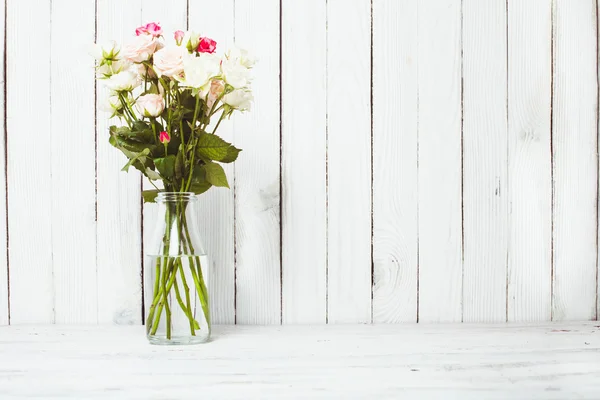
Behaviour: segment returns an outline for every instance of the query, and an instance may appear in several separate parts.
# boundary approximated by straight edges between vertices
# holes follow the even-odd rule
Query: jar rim
[[[197,199],[197,195],[193,192],[159,192],[157,195],[157,201],[182,201],[180,200],[194,201]]]

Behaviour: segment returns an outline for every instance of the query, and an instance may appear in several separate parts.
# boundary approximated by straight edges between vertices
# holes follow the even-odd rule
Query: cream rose
[[[154,71],[160,76],[166,76],[171,77],[175,75],[179,75],[184,69],[184,60],[190,55],[183,47],[165,47],[155,53],[153,58],[154,66]]]
[[[156,117],[161,114],[165,107],[165,103],[163,97],[157,94],[146,94],[138,98],[135,104],[136,108],[140,113],[142,115],[146,117]]]
[[[126,60],[119,60],[117,61],[112,61],[110,64],[106,63],[97,68],[97,79],[106,79],[113,75],[126,70],[130,68],[132,64]]]
[[[250,110],[253,99],[254,100],[253,96],[251,92],[246,90],[239,89],[225,95],[222,100],[223,102],[233,108],[241,111]]]
[[[159,43],[155,37],[151,35],[144,35],[146,34],[137,36],[129,43],[124,46],[121,51],[122,57],[133,62],[139,63],[148,60],[157,49]]]
[[[247,50],[235,47],[234,47],[228,51],[227,55],[227,59],[234,61],[237,61],[241,65],[247,68],[253,67],[256,62],[256,58],[250,53]]]
[[[211,54],[203,53],[196,57],[190,57],[185,59],[183,63],[184,69],[184,76],[182,77],[175,76],[181,83],[182,86],[190,87],[198,89],[202,89],[211,79],[219,74],[219,65],[220,61],[219,58]]]
[[[237,59],[229,59],[223,61],[221,67],[223,77],[225,81],[236,89],[243,88],[249,84],[249,70],[243,65],[239,63]]]
[[[130,91],[141,84],[141,80],[138,75],[129,69],[118,73],[113,75],[109,78],[105,80],[105,85],[110,89],[114,91]]]

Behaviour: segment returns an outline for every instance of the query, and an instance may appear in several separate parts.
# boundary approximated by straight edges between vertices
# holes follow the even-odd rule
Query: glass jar
[[[146,329],[148,340],[153,344],[193,344],[207,342],[210,337],[211,327],[207,288],[209,263],[198,233],[195,208],[197,198],[194,193],[178,192],[162,192],[157,195],[158,211],[156,223],[150,243],[145,243],[147,262],[144,272],[146,315]]]

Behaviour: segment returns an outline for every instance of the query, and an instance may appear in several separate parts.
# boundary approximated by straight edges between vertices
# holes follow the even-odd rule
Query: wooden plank
[[[214,335],[218,339],[205,346],[158,348],[147,345],[142,327],[128,326],[74,327],[54,326],[10,327],[0,330],[0,398],[67,398],[156,399],[160,398],[197,399],[199,393],[206,399],[402,399],[568,399],[597,399],[600,388],[599,342],[596,322],[574,324],[506,325],[393,324],[372,326],[215,326]],[[161,369],[170,373],[157,374]]]
[[[140,174],[133,170],[128,173],[120,171],[127,159],[108,143],[108,128],[119,121],[109,121],[106,112],[98,111],[97,128],[97,258],[99,303],[98,308],[98,319],[100,323],[133,324],[141,324],[141,265],[141,193]],[[135,35],[135,28],[141,24],[141,0],[104,0],[97,3],[97,37],[99,42],[114,40],[121,44]],[[107,89],[98,82],[97,97],[97,105],[108,95]]]
[[[509,225],[508,290],[508,321],[547,320],[551,317],[551,179],[550,129],[551,117],[551,3],[546,1],[508,1],[508,154],[508,191],[510,208]]]
[[[585,320],[594,319],[596,315],[596,262],[597,256],[596,237],[597,221],[596,208],[598,179],[597,138],[598,87],[597,82],[597,37],[595,13],[595,0],[573,2],[558,0],[554,4],[553,32],[554,36],[554,68],[553,72],[552,137],[554,197],[553,210],[553,283],[552,316],[553,320]]]
[[[234,235],[234,191],[221,188],[213,188],[199,197],[198,208],[198,224],[210,264],[209,290],[212,318],[213,323],[221,323],[230,324],[235,322],[235,268]],[[195,0],[189,2],[189,29],[206,35],[217,41],[217,53],[222,54],[233,45],[234,23],[234,0],[221,0],[217,2],[210,0]],[[229,142],[233,142],[233,124],[231,120],[221,124],[218,132],[220,136]],[[233,164],[226,164],[224,168],[232,189],[234,181],[234,168]],[[247,155],[242,151],[241,157]]]
[[[464,260],[463,293],[463,321],[468,322],[498,322],[506,320],[506,284],[508,241],[507,136],[506,4],[505,0],[482,2],[475,0],[464,0],[463,5],[463,160]]]
[[[50,72],[50,1],[41,2],[33,0],[18,1],[8,0],[7,5],[7,65],[7,101],[8,201],[10,249],[9,254],[11,264],[10,289],[11,322],[15,324],[24,323],[54,323],[54,311],[55,295],[53,285],[52,256],[52,217],[51,136],[49,130],[51,125]],[[35,27],[36,35],[31,34],[31,27]],[[27,164],[22,160],[31,160]]]
[[[255,100],[251,112],[235,116],[235,144],[244,150],[235,165],[235,212],[236,264],[236,290],[237,296],[236,309],[237,323],[248,324],[279,324],[281,320],[280,208],[280,88],[279,69],[280,17],[279,0],[235,0],[235,40],[237,45],[252,52],[259,61],[252,70],[252,89]],[[259,30],[255,21],[261,21]]]
[[[0,245],[0,276],[0,326],[9,324],[9,313],[8,268],[8,252],[7,239],[7,218],[6,167],[6,140],[7,132],[5,131],[6,125],[2,123],[0,129]],[[6,122],[6,113],[5,96],[6,92],[5,71],[4,63],[0,63],[0,102],[0,118]],[[6,2],[0,5],[0,43],[5,43],[5,30]],[[0,45],[0,57],[4,59],[6,48]]]
[[[375,0],[373,4],[373,245],[374,271],[373,304],[373,322],[389,323],[417,321],[417,313],[417,109],[417,3],[409,0]]]
[[[164,43],[168,46],[175,46],[174,35],[175,30],[181,30],[185,31],[187,27],[187,0],[173,0],[168,2],[157,0],[147,1],[142,2],[142,23],[154,22],[158,22],[163,30]],[[152,240],[152,236],[154,232],[157,218],[158,208],[158,203],[143,203],[142,210],[142,227],[143,231],[142,235],[142,246]],[[143,249],[142,259],[144,270],[148,268],[151,261],[146,255],[147,251]],[[153,185],[144,177],[142,177],[142,186],[143,190],[150,190],[154,189]],[[162,183],[157,181],[155,184],[162,188]],[[145,289],[152,292],[152,288]],[[143,306],[148,307],[145,301]],[[148,297],[145,296],[147,301]]]
[[[327,268],[326,155],[326,61],[326,3],[319,0],[302,1],[282,0],[282,15],[281,49],[282,57],[282,144],[281,148],[282,252],[282,322],[288,324],[311,323],[325,323],[327,311],[326,298],[327,294],[326,275]],[[308,77],[308,81],[297,77]]]
[[[78,1],[77,17],[80,24],[75,35],[71,29],[73,4],[71,0],[52,0],[51,5],[51,55],[51,159],[52,190],[51,195],[52,253],[55,300],[55,323],[97,323],[98,300],[96,268],[96,211],[95,112],[94,59],[84,53],[72,68],[65,68],[64,61],[74,56],[73,49],[87,49],[95,38],[95,0]]]
[[[332,323],[371,322],[371,289],[372,285],[371,228],[371,109],[370,105],[371,87],[370,53],[371,49],[370,10],[370,0],[361,0],[350,3],[342,0],[327,1],[327,50],[328,176],[328,321]]]
[[[461,155],[461,2],[457,0],[427,0],[419,3],[418,26],[419,47],[418,51],[419,69],[418,75],[419,99],[418,191],[419,208],[419,322],[461,321],[462,273]]]

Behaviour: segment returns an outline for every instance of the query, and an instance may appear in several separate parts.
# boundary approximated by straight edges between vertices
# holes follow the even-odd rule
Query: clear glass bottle
[[[210,337],[211,327],[207,288],[209,263],[200,239],[196,223],[195,205],[198,197],[193,193],[175,192],[164,192],[158,194],[156,201],[158,205],[158,214],[154,231],[150,243],[144,243],[147,261],[144,273],[146,314],[146,328],[148,340],[153,344],[193,344],[207,342]]]

